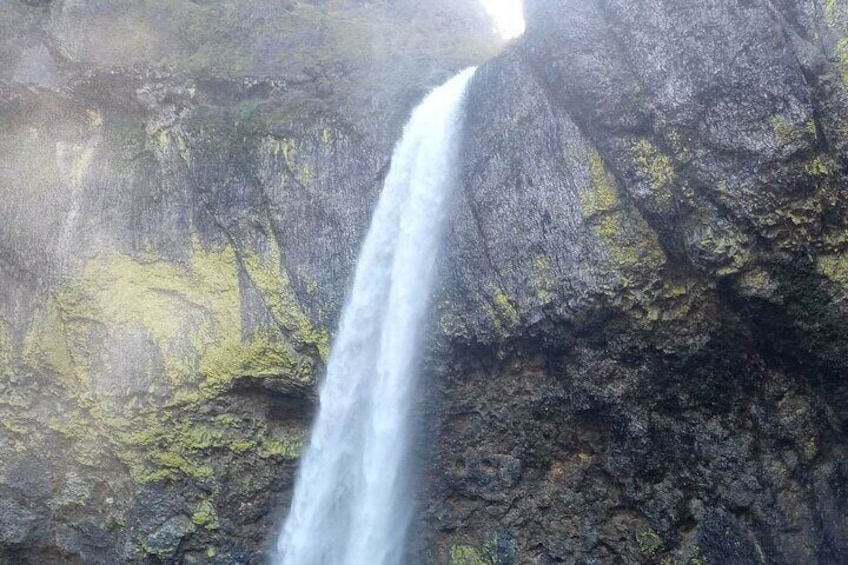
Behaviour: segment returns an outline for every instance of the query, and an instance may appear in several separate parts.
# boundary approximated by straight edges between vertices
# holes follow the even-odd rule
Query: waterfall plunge
[[[456,176],[456,156],[464,94],[475,69],[467,69],[428,95],[413,113],[392,156],[391,167],[357,265],[353,288],[345,306],[320,395],[320,410],[313,429],[310,446],[302,462],[290,514],[279,537],[274,565],[399,565],[412,512],[406,465],[410,440],[410,413],[415,387],[415,364],[420,332],[429,297],[440,236],[443,205]]]

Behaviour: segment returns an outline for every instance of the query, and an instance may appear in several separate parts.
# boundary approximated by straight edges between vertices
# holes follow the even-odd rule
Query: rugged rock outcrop
[[[456,206],[439,308],[443,340],[432,362],[435,373],[427,408],[439,421],[425,420],[429,447],[421,451],[429,486],[421,507],[425,532],[420,551],[459,563],[686,563],[742,564],[841,563],[848,548],[848,464],[843,433],[848,419],[848,356],[845,167],[847,5],[834,1],[527,0],[528,29],[524,38],[481,69],[470,95],[464,185]]]
[[[312,413],[315,380],[321,375],[331,329],[395,139],[410,109],[426,90],[463,67],[494,55],[498,43],[477,2],[418,2],[196,1],[57,0],[44,2],[3,1],[0,12],[0,343],[0,563],[46,565],[53,563],[262,563],[280,513],[287,505],[298,453]]]
[[[848,244],[845,154],[848,130],[848,3],[837,0],[527,0],[528,33],[480,69],[469,94],[462,185],[452,209],[421,402],[421,518],[410,562],[466,564],[557,563],[838,564],[848,549],[848,463],[844,435],[848,411]],[[331,331],[391,148],[410,108],[426,90],[462,66],[485,60],[495,49],[475,2],[327,2],[4,0],[0,22],[0,563],[258,563],[288,494]]]

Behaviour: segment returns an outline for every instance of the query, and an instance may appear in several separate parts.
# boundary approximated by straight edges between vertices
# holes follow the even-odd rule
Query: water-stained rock
[[[442,268],[445,277],[434,324],[443,337],[433,348],[433,375],[426,408],[438,417],[426,427],[430,446],[421,451],[429,487],[422,503],[425,548],[447,560],[456,547],[473,546],[485,554],[489,537],[504,530],[516,539],[517,562],[676,563],[837,563],[848,542],[844,488],[846,404],[846,316],[842,278],[846,250],[845,159],[846,85],[844,79],[845,6],[838,2],[527,1],[528,33],[480,71],[469,95],[465,172]],[[515,483],[495,483],[476,461],[521,460],[521,476]]]

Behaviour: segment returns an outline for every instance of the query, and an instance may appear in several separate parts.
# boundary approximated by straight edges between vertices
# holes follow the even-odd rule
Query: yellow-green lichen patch
[[[14,350],[11,335],[2,319],[0,319],[0,379],[10,377],[14,370]]]
[[[200,422],[193,413],[150,411],[119,414],[104,412],[97,414],[99,426],[109,431],[108,439],[111,450],[128,468],[134,480],[140,483],[147,483],[183,475],[204,481],[214,479],[215,471],[209,464],[211,452],[217,452],[222,457],[293,459],[299,456],[304,437],[305,430],[297,427],[274,431],[263,421],[224,413],[215,418]]]
[[[180,453],[172,451],[153,452],[150,456],[153,462],[157,463],[161,466],[161,470],[153,473],[149,477],[163,478],[171,476],[177,471],[195,479],[211,479],[214,475],[214,471],[212,467],[208,465],[194,463]]]
[[[681,159],[688,159],[691,155],[691,151],[688,145],[686,144],[682,134],[672,124],[663,123],[661,127],[665,134],[670,147],[674,155]]]
[[[266,141],[273,155],[282,157],[286,169],[291,176],[300,184],[306,186],[310,185],[314,179],[314,171],[312,167],[309,163],[300,163],[301,159],[298,157],[298,153],[296,145],[294,141],[290,139],[280,139],[268,137]]]
[[[823,243],[823,249],[829,253],[837,253],[848,245],[848,230],[843,226],[825,226],[825,232],[822,237]]]
[[[829,280],[843,288],[844,290],[848,291],[848,253],[841,253],[839,254],[820,256],[817,262],[818,272]]]
[[[613,263],[621,275],[621,281],[624,286],[638,285],[638,278],[651,278],[665,265],[666,257],[659,243],[658,237],[632,205],[628,205],[617,212],[603,217],[595,227],[595,232],[606,244]]]
[[[86,112],[91,126],[95,128],[99,128],[103,125],[104,121],[102,113],[99,109],[94,108],[90,108],[86,110]]]
[[[507,327],[511,328],[516,326],[520,320],[520,316],[514,303],[502,289],[497,289],[493,297],[495,308],[495,313],[498,319],[505,323]]]
[[[303,439],[300,428],[272,429],[267,422],[230,416],[230,421],[211,422],[196,415],[201,403],[224,392],[239,377],[291,379],[301,384],[312,376],[313,358],[298,352],[275,327],[254,329],[250,335],[243,335],[238,259],[231,246],[205,247],[195,240],[189,261],[179,265],[151,257],[136,258],[116,253],[102,256],[82,265],[76,277],[54,293],[34,315],[21,355],[27,366],[60,376],[57,381],[77,406],[65,410],[62,421],[53,422],[50,429],[69,440],[69,453],[80,465],[103,467],[108,457],[123,461],[135,482],[144,483],[184,476],[211,483],[216,475],[209,456],[215,450],[220,457],[297,458]],[[108,340],[120,343],[129,336],[141,336],[149,350],[147,364],[139,367],[138,376],[145,388],[128,389],[126,398],[116,395],[117,380],[111,376]],[[308,320],[291,298],[277,298],[275,317],[293,328],[293,334],[302,340],[315,339]],[[286,291],[285,282],[278,275],[273,290]]]
[[[815,437],[810,437],[804,444],[802,451],[804,458],[808,461],[813,460],[817,455],[819,451],[817,442]]]
[[[843,37],[836,43],[835,50],[837,61],[837,66],[841,74],[841,78],[844,86],[848,87],[848,37]]]
[[[644,139],[635,143],[633,147],[633,158],[637,171],[642,178],[650,183],[656,202],[661,205],[665,205],[671,202],[673,185],[676,177],[671,158],[659,151],[652,143]]]
[[[467,338],[470,337],[470,332],[464,320],[452,311],[452,307],[449,303],[445,303],[440,306],[440,315],[439,320],[442,333],[447,336],[454,336]]]
[[[159,126],[149,133],[150,142],[155,150],[160,154],[166,154],[171,146],[170,132],[167,127]]]
[[[810,119],[805,122],[804,126],[808,134],[817,139],[818,137],[818,128],[814,119]]]
[[[647,556],[655,556],[665,550],[664,542],[660,536],[650,528],[646,528],[636,532],[636,541],[639,548],[640,552]]]
[[[469,545],[455,545],[450,548],[449,559],[449,565],[493,565],[493,561],[486,551],[481,551],[474,547]]]
[[[770,215],[763,223],[769,227],[772,231],[764,230],[767,235],[778,239],[777,244],[786,249],[797,249],[803,242],[817,239],[821,231],[823,210],[825,205],[820,194],[805,199],[786,203]]]
[[[544,305],[549,303],[552,299],[552,293],[555,288],[556,283],[552,269],[552,263],[550,258],[544,255],[540,255],[534,258],[533,265],[533,282],[539,302]]]
[[[204,455],[205,451],[226,444],[224,433],[220,430],[181,420],[174,420],[152,413],[145,416],[139,415],[122,418],[110,416],[106,419],[114,433],[113,446],[118,458],[126,464],[134,480],[140,483],[152,482],[174,477],[179,473],[197,479],[205,480],[214,477],[214,470],[207,464]]]
[[[623,305],[631,307],[631,314],[639,325],[646,329],[653,327],[655,322],[662,321],[666,323],[689,320],[693,313],[697,311],[699,298],[705,293],[705,288],[700,284],[688,279],[677,280],[673,278],[665,278],[659,288],[652,289],[649,294],[628,296],[624,297]]]
[[[108,455],[106,445],[100,434],[100,429],[98,423],[90,417],[77,411],[66,411],[61,418],[56,418],[48,422],[47,427],[69,441],[69,451],[72,458],[81,466],[98,467],[103,463]]]
[[[195,507],[191,517],[192,522],[196,525],[211,530],[215,530],[220,527],[219,522],[218,515],[214,506],[209,500],[203,500]]]
[[[608,251],[610,259],[618,273],[621,284],[626,287],[637,285],[639,279],[652,279],[665,264],[666,258],[657,236],[631,202],[619,200],[614,177],[610,174],[597,151],[591,151],[590,156],[589,167],[592,184],[580,193],[584,216],[592,230],[604,243]]]
[[[22,357],[25,364],[32,368],[44,370],[57,374],[63,379],[65,385],[74,388],[88,385],[87,376],[84,371],[78,371],[69,346],[68,335],[62,311],[54,298],[49,298],[36,312],[31,322],[30,328],[24,340]]]
[[[592,149],[589,156],[589,170],[591,178],[591,183],[586,189],[579,192],[583,216],[590,218],[600,213],[610,211],[618,205],[619,201],[615,179],[608,170],[600,154]]]
[[[14,450],[18,453],[22,453],[29,451],[30,447],[36,447],[40,442],[41,437],[35,437],[31,429],[24,425],[25,421],[21,418],[13,416],[9,418],[0,418],[0,444],[11,445]]]
[[[261,437],[257,447],[257,452],[259,456],[265,459],[293,459],[300,456],[305,440],[304,436],[293,432],[286,437],[281,439],[270,437]]]
[[[228,246],[206,250],[195,240],[190,264],[180,265],[154,259],[142,260],[117,253],[89,261],[80,274],[59,296],[63,311],[75,320],[91,320],[110,328],[144,332],[160,348],[168,377],[174,385],[184,384],[193,378],[197,361],[207,349],[226,340],[240,339],[241,331],[240,302],[237,268],[234,251]]]
[[[200,362],[199,371],[204,377],[204,389],[213,392],[221,392],[227,389],[229,384],[236,378],[241,377],[261,378],[276,377],[291,379],[302,382],[308,381],[311,377],[313,366],[309,358],[297,354],[290,345],[266,332],[259,332],[251,340],[228,339],[207,349]]]
[[[254,285],[263,295],[267,308],[277,324],[289,331],[295,342],[300,345],[315,346],[323,360],[327,360],[329,353],[329,337],[326,331],[316,329],[308,316],[302,309],[295,296],[287,273],[282,266],[280,249],[272,243],[264,257],[256,253],[248,252],[243,254],[242,262],[249,277]]]
[[[782,144],[794,138],[795,128],[790,124],[778,116],[773,117],[771,122],[773,131],[775,135]]]
[[[824,18],[825,22],[828,27],[835,27],[837,23],[836,16],[836,8],[835,6],[836,0],[825,0],[824,7]]]
[[[244,453],[254,449],[258,446],[257,442],[249,439],[245,439],[243,440],[238,440],[231,442],[228,446],[229,449],[235,453]]]
[[[0,426],[2,426],[14,434],[23,435],[27,433],[27,429],[20,424],[15,420],[0,420]]]
[[[765,553],[761,545],[758,541],[755,541],[754,544],[755,555],[757,560],[757,565],[766,565],[766,558]]]
[[[808,175],[815,177],[822,177],[831,175],[835,169],[835,165],[827,156],[823,156],[819,154],[810,159],[805,165],[805,170]]]
[[[836,65],[840,73],[843,85],[848,86],[848,37],[844,36],[848,29],[848,7],[843,0],[825,0],[824,11],[824,20],[827,27],[832,29],[843,35],[836,43],[835,47]]]
[[[749,296],[765,296],[774,284],[768,271],[760,268],[755,269],[744,273],[738,278],[738,285],[743,294]]]
[[[727,223],[715,225],[709,224],[700,226],[692,232],[690,239],[692,247],[697,250],[697,255],[708,257],[710,262],[715,266],[715,272],[720,276],[727,276],[739,272],[750,259],[746,236]]]

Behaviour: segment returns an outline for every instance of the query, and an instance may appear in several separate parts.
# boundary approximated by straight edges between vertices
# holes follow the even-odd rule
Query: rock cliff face
[[[848,549],[848,467],[844,434],[848,418],[848,239],[845,148],[848,141],[848,2],[833,0],[526,0],[528,32],[480,69],[469,92],[462,186],[452,208],[422,389],[419,465],[423,486],[412,563],[491,564],[531,563],[838,564]],[[334,322],[391,150],[410,109],[424,92],[458,69],[490,58],[497,48],[476,2],[257,1],[3,0],[0,12],[0,547],[0,563],[264,563],[263,552],[288,497]]]
[[[427,420],[422,463],[429,487],[422,503],[423,537],[419,550],[461,563],[617,563],[740,564],[841,563],[848,548],[848,463],[843,435],[848,418],[846,168],[848,4],[833,1],[527,0],[527,35],[479,72],[469,102],[464,189],[457,202],[438,313],[444,336],[433,357],[434,377],[426,408],[439,417]]]
[[[430,88],[463,67],[492,57],[498,44],[477,2],[377,2],[243,1],[3,0],[0,11],[0,371],[0,563],[46,565],[53,563],[265,563],[263,552],[288,501],[297,459],[313,410],[315,381],[322,373],[329,337],[393,145],[412,105]]]

